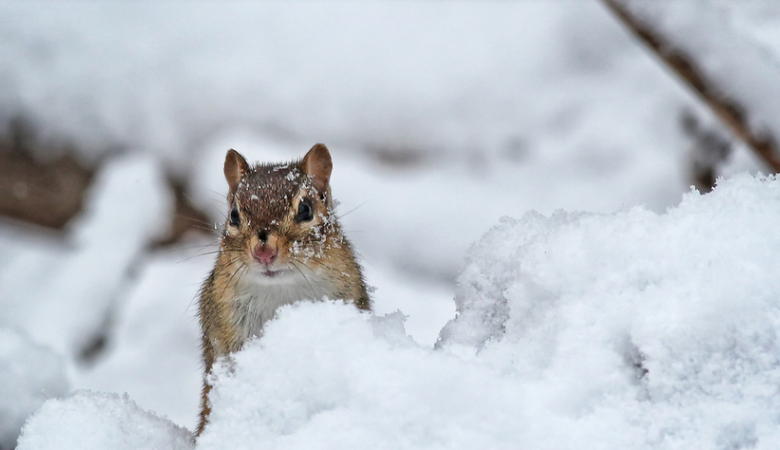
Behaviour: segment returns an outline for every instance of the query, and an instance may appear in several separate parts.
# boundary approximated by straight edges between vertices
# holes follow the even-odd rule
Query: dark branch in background
[[[30,122],[20,117],[16,117],[10,121],[6,135],[0,136],[0,215],[50,228],[61,229],[82,209],[86,190],[91,183],[95,173],[95,169],[84,164],[75,157],[75,151],[67,146],[60,148],[42,147],[36,138],[36,131]],[[48,158],[35,158],[35,149],[45,151],[52,155]]]
[[[188,194],[188,186],[183,182],[175,178],[168,176],[168,184],[174,196],[175,201],[171,227],[167,236],[151,244],[151,248],[154,249],[173,245],[181,241],[187,233],[193,232],[206,234],[214,232],[213,223],[206,213],[197,205],[193,202]]]
[[[10,120],[6,132],[0,132],[0,216],[57,230],[63,230],[68,223],[83,210],[86,193],[104,160],[86,162],[78,158],[78,152],[75,146],[66,143],[50,144],[38,138],[39,132],[31,121],[20,116]],[[175,202],[170,231],[164,238],[149,244],[152,249],[173,245],[181,241],[186,234],[192,232],[209,232],[212,224],[208,216],[187,197],[187,185],[178,179],[168,175],[168,187],[174,196]]]
[[[681,124],[683,132],[689,137],[692,143],[688,158],[694,184],[700,192],[709,192],[714,188],[717,177],[717,170],[729,157],[733,149],[733,140],[724,128],[716,124],[702,123],[694,112],[689,110],[683,110],[681,116]]]
[[[622,0],[602,0],[607,7],[676,74],[689,85],[708,106],[732,131],[735,135],[752,149],[767,165],[774,172],[780,172],[780,159],[776,151],[777,147],[775,139],[769,133],[757,134],[752,131],[746,122],[746,110],[742,107],[737,99],[731,98],[722,90],[717,88],[713,82],[709,80],[690,55],[686,55],[668,36],[664,36],[650,24],[644,22],[633,16]]]

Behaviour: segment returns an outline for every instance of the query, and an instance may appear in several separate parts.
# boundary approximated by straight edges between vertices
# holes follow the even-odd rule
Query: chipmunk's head
[[[229,186],[228,202],[229,208],[222,244],[223,252],[238,269],[247,268],[260,282],[274,283],[298,276],[306,276],[312,272],[316,272],[330,246],[337,245],[340,232],[332,210],[329,182],[332,169],[331,157],[326,146],[317,143],[300,161],[280,164],[260,164],[252,166],[235,150],[228,150],[224,166],[224,173]]]

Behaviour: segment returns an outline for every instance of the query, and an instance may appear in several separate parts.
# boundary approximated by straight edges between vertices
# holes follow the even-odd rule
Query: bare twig
[[[621,0],[602,0],[607,7],[676,74],[689,85],[717,116],[731,129],[733,133],[749,147],[775,172],[780,172],[780,158],[778,157],[776,141],[767,131],[757,135],[747,124],[745,110],[737,99],[731,98],[714,84],[698,66],[693,58],[683,52],[669,37],[664,35],[649,24],[643,22],[633,15]]]

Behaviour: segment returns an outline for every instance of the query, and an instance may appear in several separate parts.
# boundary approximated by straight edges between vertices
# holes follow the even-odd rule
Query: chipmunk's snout
[[[276,246],[261,242],[257,244],[253,250],[253,256],[256,261],[266,266],[269,266],[275,262],[278,256],[278,249]]]

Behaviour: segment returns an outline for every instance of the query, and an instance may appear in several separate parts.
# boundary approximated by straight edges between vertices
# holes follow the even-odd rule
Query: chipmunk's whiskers
[[[300,264],[300,261],[296,261],[295,259],[291,259],[290,264],[299,272],[306,282],[310,289],[312,296],[316,296],[316,292],[313,286],[309,280],[303,272],[298,266],[296,262]]]

